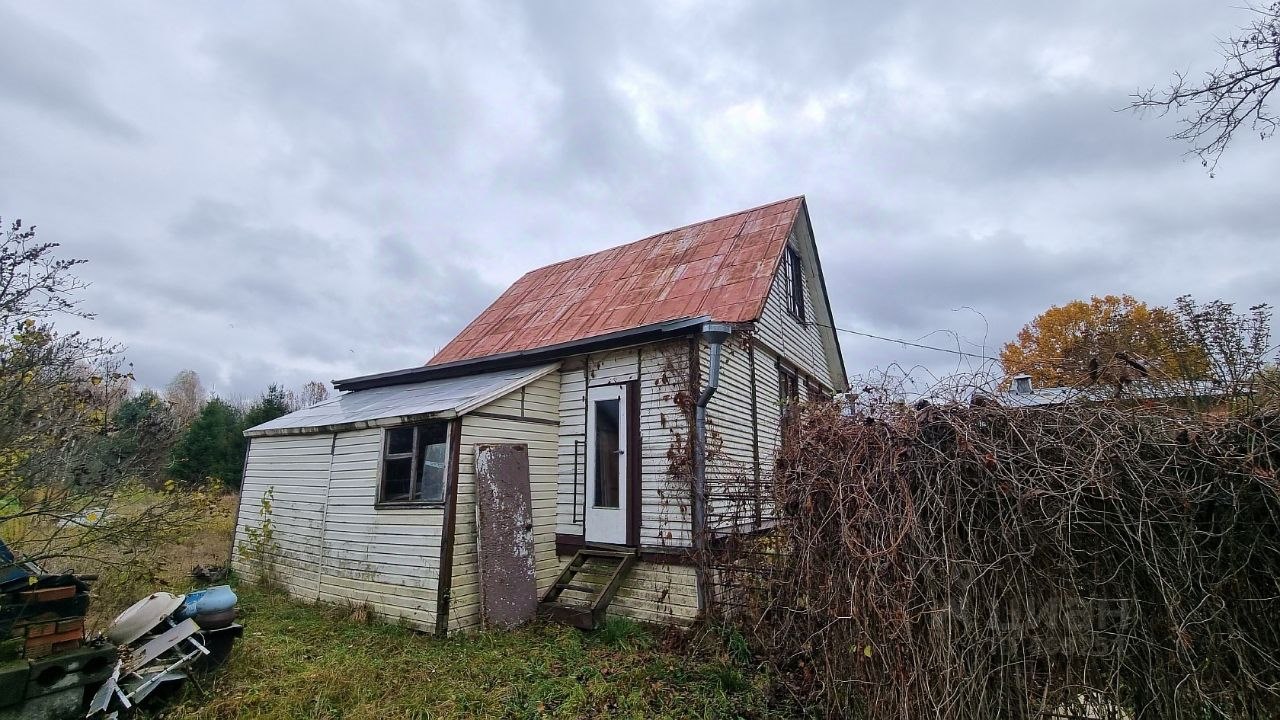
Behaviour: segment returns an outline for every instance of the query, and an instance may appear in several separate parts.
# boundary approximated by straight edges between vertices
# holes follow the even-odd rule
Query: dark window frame
[[[787,280],[789,292],[788,303],[788,309],[791,315],[797,319],[802,324],[806,322],[806,313],[805,290],[803,267],[798,249],[793,244],[787,244],[786,249]]]
[[[376,507],[384,508],[423,507],[443,507],[448,497],[456,454],[455,447],[458,442],[456,424],[447,420],[430,420],[421,422],[382,428],[377,483]],[[426,447],[422,441],[424,431],[433,426],[443,426],[445,430],[445,464],[442,470],[441,494],[439,499],[420,499],[416,497],[419,492]],[[410,459],[410,483],[408,497],[388,498],[386,494],[387,473],[386,468],[389,462]],[[413,444],[409,453],[390,453],[391,435],[395,430],[413,429]]]
[[[813,403],[823,402],[831,399],[826,392],[818,382],[812,378],[805,378],[806,394],[806,398],[808,402]]]
[[[784,411],[788,408],[800,404],[800,375],[797,370],[782,364],[778,364],[778,383],[779,403]]]

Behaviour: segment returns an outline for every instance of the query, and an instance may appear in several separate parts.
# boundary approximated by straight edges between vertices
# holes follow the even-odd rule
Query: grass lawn
[[[441,640],[394,625],[363,621],[362,614],[347,608],[306,606],[277,593],[241,585],[239,591],[245,636],[222,671],[202,679],[203,694],[192,689],[179,704],[161,713],[164,718],[434,718],[477,717],[545,718],[612,717],[655,718],[735,718],[794,717],[768,703],[769,679],[725,649],[735,644],[710,633],[686,634],[615,619],[595,634],[541,622],[513,632],[494,631]]]
[[[536,623],[513,632],[491,631],[442,640],[396,625],[370,621],[367,612],[350,608],[308,605],[248,583],[237,586],[244,634],[224,668],[203,677],[174,704],[158,712],[158,717],[202,719],[256,718],[361,719],[498,717],[529,718],[627,717],[638,718],[773,718],[797,716],[777,706],[769,675],[755,668],[738,641],[712,631],[682,632],[615,619],[599,632],[587,633],[562,626]],[[144,552],[126,554],[113,547],[97,547],[101,556],[76,558],[56,565],[101,575],[94,587],[90,626],[102,630],[117,612],[154,590],[182,593],[193,587],[192,565],[226,563],[237,497],[220,497],[203,523],[161,538]]]

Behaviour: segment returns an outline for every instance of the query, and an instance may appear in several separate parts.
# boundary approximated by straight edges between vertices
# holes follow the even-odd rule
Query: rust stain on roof
[[[479,358],[500,353],[530,350],[666,321],[703,316],[731,324],[759,319],[791,228],[803,204],[803,197],[797,197],[671,230],[638,241],[539,268],[521,277],[427,363],[434,364]]]

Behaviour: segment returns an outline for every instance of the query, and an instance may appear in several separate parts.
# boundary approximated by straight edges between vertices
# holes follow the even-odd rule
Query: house
[[[1054,407],[1069,403],[1115,403],[1176,405],[1187,409],[1211,412],[1225,411],[1233,397],[1247,393],[1245,388],[1232,389],[1223,383],[1205,379],[1179,380],[1170,379],[1162,380],[1147,378],[1110,383],[1097,383],[1075,386],[1035,387],[1031,375],[1018,374],[1010,377],[1010,387],[1006,391],[974,396],[993,399],[999,405],[1012,408],[1033,408]]]
[[[688,624],[707,602],[708,583],[691,559],[710,535],[764,527],[770,517],[768,480],[786,406],[805,397],[829,397],[848,386],[805,200],[797,197],[663,232],[635,242],[534,270],[520,278],[424,366],[335,381],[338,397],[247,430],[250,439],[236,529],[234,567],[243,573],[271,572],[292,595],[313,600],[368,604],[376,612],[440,634],[523,621],[538,610],[581,627],[596,627],[607,612],[654,623]]]

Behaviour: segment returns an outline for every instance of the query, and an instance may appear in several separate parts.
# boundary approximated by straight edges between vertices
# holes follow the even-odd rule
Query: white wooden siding
[[[767,521],[773,516],[773,478],[777,450],[781,441],[781,424],[784,406],[779,386],[778,358],[770,353],[768,349],[757,346],[755,356],[757,387],[756,397],[761,481],[760,513],[762,520]]]
[[[293,595],[314,597],[318,587],[318,563],[326,490],[329,482],[331,433],[303,436],[258,438],[253,440],[246,462],[242,485],[233,554],[233,568],[247,576],[252,576],[256,569],[244,561],[241,548],[249,542],[247,527],[260,527],[263,520],[270,518],[274,542],[269,561],[282,585]],[[269,513],[264,510],[263,503],[269,492],[271,496]]]
[[[379,616],[400,619],[419,629],[434,631],[444,508],[375,508],[382,437],[380,429],[342,433],[257,438],[253,442],[246,467],[236,547],[247,540],[246,527],[261,526],[260,504],[268,488],[273,488],[272,528],[278,551],[275,562],[279,578],[291,594],[302,599],[342,603],[368,603]],[[476,443],[526,443],[529,447],[531,491],[535,529],[535,563],[540,593],[559,572],[555,543],[559,374],[552,373],[463,417],[459,439],[458,498],[449,630],[477,627],[481,619],[476,546],[473,462]],[[253,571],[238,549],[233,563],[238,571],[251,575]],[[542,422],[485,416],[485,414],[521,417]]]
[[[272,491],[271,527],[278,551],[275,566],[277,578],[292,595],[306,600],[369,605],[378,616],[404,621],[425,631],[434,629],[443,508],[374,509],[381,445],[381,430],[373,429],[343,433],[254,438],[247,461],[233,563],[238,571],[251,576],[255,570],[243,557],[240,546],[247,541],[246,527],[262,525],[261,501],[269,487]]]
[[[760,442],[762,469],[772,471],[776,450],[781,440],[781,422],[784,408],[779,386],[778,358],[767,349],[757,346],[755,355],[757,387],[758,431]]]
[[[478,628],[481,623],[481,597],[476,536],[476,514],[474,468],[475,445],[487,443],[526,443],[529,449],[530,488],[534,534],[535,572],[539,595],[549,586],[560,570],[555,551],[555,522],[557,495],[557,425],[507,418],[487,417],[483,414],[517,415],[524,418],[555,422],[559,414],[558,400],[560,373],[553,373],[527,386],[523,392],[518,390],[463,417],[459,453],[458,494],[449,621],[449,632]]]
[[[586,394],[588,387],[639,379],[642,504],[640,544],[647,547],[687,547],[689,543],[689,505],[691,496],[689,487],[676,487],[669,474],[671,441],[678,435],[687,437],[688,424],[676,401],[676,394],[687,390],[688,343],[684,340],[574,358],[564,361],[560,373],[559,485],[556,529],[560,534],[583,535],[583,504],[585,496],[585,428]]]
[[[759,437],[760,449],[759,483],[753,450],[756,442],[752,432],[751,361],[748,336],[740,334],[731,337],[722,348],[719,384],[707,407],[707,521],[710,528],[747,527],[755,524],[762,494],[767,493],[765,470],[771,466],[772,448],[763,434]],[[769,379],[770,374],[760,372],[761,362],[776,363],[767,353],[758,348],[755,352],[757,395],[761,384]],[[702,347],[702,378],[709,374],[709,347],[704,343]],[[762,406],[764,398],[756,397],[758,419],[777,409]]]
[[[633,565],[619,587],[618,591],[607,610],[608,615],[625,617],[641,621],[681,626],[690,625],[698,616],[697,580],[695,569],[687,565],[672,565],[642,560]],[[592,572],[590,565],[579,578],[579,582],[598,585],[607,580],[604,572]],[[566,590],[560,597],[567,602],[584,604],[590,600],[586,595]],[[571,562],[572,556],[560,556],[560,564]]]
[[[381,430],[372,429],[338,435],[333,458],[333,475],[328,494],[328,512],[324,525],[323,581],[318,597],[321,601],[368,603],[380,615],[401,619],[423,629],[434,630],[443,508],[374,508],[382,439]]]
[[[823,302],[822,309],[825,315],[825,301],[822,297],[816,280],[811,274],[811,269],[817,265],[810,261],[802,262],[805,288],[806,322],[801,324],[789,310],[790,278],[786,275],[784,262],[775,275],[757,329],[759,340],[777,355],[784,358],[823,384],[834,388],[836,375],[830,371],[828,346],[824,343],[824,333],[834,333],[817,325],[819,301]],[[797,233],[804,231],[794,228],[789,241],[806,254],[811,246],[811,241]]]

